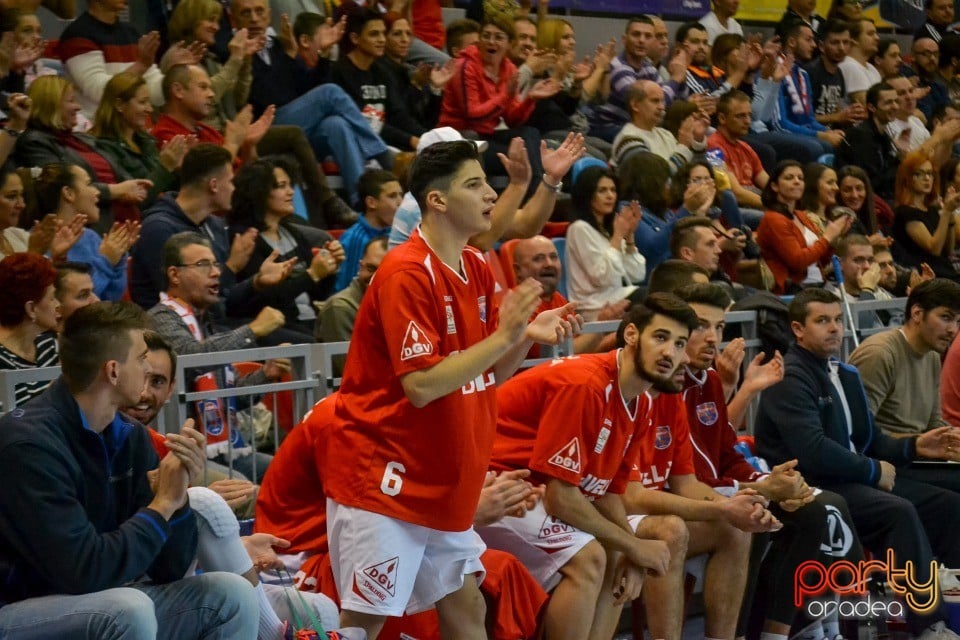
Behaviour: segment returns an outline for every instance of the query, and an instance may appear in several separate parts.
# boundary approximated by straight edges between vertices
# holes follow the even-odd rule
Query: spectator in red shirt
[[[718,149],[722,151],[732,191],[740,205],[742,214],[753,229],[757,226],[750,222],[759,222],[759,217],[748,215],[748,211],[762,212],[763,207],[759,193],[767,184],[769,176],[763,167],[759,156],[743,138],[750,133],[751,111],[751,99],[747,94],[739,90],[733,90],[721,96],[717,104],[717,130],[707,138],[708,149]]]
[[[548,98],[556,94],[561,88],[557,81],[548,79],[537,82],[523,95],[517,95],[518,70],[507,56],[515,36],[513,24],[492,16],[481,27],[480,42],[463,50],[456,62],[455,75],[445,88],[438,126],[449,126],[463,132],[469,131],[489,143],[484,155],[484,163],[488,170],[499,169],[498,154],[506,154],[510,141],[517,136],[523,138],[527,149],[533,176],[540,176],[543,172],[540,157],[541,138],[537,130],[525,125],[533,112],[537,100]],[[503,121],[508,128],[498,128]]]

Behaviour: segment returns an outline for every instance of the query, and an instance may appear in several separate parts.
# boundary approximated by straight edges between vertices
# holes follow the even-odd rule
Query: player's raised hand
[[[559,344],[565,340],[581,333],[584,322],[583,317],[575,313],[576,303],[571,302],[559,308],[542,312],[527,326],[526,333],[527,338],[542,344],[554,345]]]
[[[542,285],[532,277],[526,279],[504,296],[499,310],[500,322],[497,331],[506,332],[512,342],[519,341],[524,335],[529,319],[539,304],[539,298],[542,292]]]

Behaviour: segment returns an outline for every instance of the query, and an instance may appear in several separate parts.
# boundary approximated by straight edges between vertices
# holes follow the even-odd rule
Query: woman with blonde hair
[[[91,133],[96,139],[97,149],[115,166],[119,167],[133,177],[147,179],[153,183],[143,206],[148,206],[163,192],[176,189],[178,182],[175,172],[192,144],[187,136],[177,135],[166,144],[163,150],[159,151],[156,141],[149,132],[153,110],[147,85],[141,77],[131,73],[123,72],[114,76],[106,85],[102,100],[96,112]]]
[[[188,43],[199,42],[207,46],[207,52],[200,64],[209,75],[216,105],[204,122],[218,130],[222,130],[226,122],[235,118],[239,109],[247,103],[252,82],[252,55],[265,45],[264,37],[248,39],[246,29],[238,29],[228,44],[229,57],[223,65],[212,51],[220,25],[223,6],[216,0],[183,0],[175,8],[168,24],[168,32],[171,43],[181,41]]]
[[[19,166],[36,167],[58,162],[79,165],[92,177],[94,186],[98,189],[101,214],[98,230],[110,229],[114,221],[140,220],[140,207],[145,201],[152,184],[148,179],[135,178],[119,167],[114,166],[97,148],[93,136],[73,132],[81,107],[76,98],[76,91],[70,82],[60,76],[43,76],[33,81],[28,92],[32,105],[27,128],[18,138],[14,152],[14,160]]]

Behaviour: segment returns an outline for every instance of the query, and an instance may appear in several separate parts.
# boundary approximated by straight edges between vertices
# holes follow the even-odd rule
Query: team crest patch
[[[698,419],[703,425],[708,426],[715,424],[719,416],[715,402],[708,402],[697,405],[696,410]]]
[[[407,328],[402,345],[401,354],[401,360],[404,361],[418,357],[431,354],[434,350],[434,346],[426,336],[423,331],[414,321],[410,321]]]
[[[355,573],[355,587],[363,596],[372,596],[383,603],[388,597],[394,597],[399,563],[398,556],[366,568]]]
[[[654,447],[658,450],[665,450],[672,444],[672,437],[670,428],[668,425],[656,426]]]
[[[577,473],[580,473],[581,466],[579,438],[575,437],[549,458],[549,463],[567,470]]]
[[[487,323],[487,311],[486,296],[480,296],[477,298],[479,313],[479,315],[481,322]]]

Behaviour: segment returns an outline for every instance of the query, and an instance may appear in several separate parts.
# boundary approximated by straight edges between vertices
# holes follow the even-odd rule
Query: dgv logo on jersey
[[[382,602],[386,600],[387,596],[394,597],[398,566],[398,556],[393,558],[366,568],[356,574],[356,587],[365,593],[373,596]]]
[[[410,321],[407,328],[402,345],[401,352],[401,360],[404,361],[418,357],[431,354],[435,348],[425,335],[423,331],[414,321]]]
[[[581,468],[580,447],[578,438],[574,437],[560,450],[549,458],[548,463],[579,474]]]

